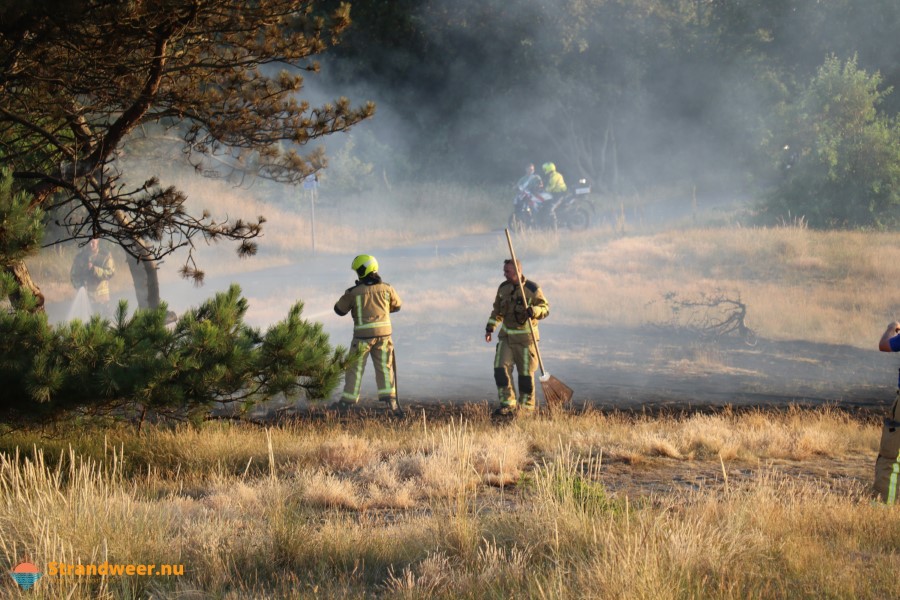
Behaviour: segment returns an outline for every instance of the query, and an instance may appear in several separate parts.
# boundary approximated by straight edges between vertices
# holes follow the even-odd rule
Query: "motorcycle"
[[[541,191],[534,191],[520,187],[514,199],[514,206],[508,225],[510,230],[520,232],[526,229],[546,229],[555,230],[560,227],[565,227],[571,230],[583,230],[589,228],[594,219],[595,206],[588,196],[592,190],[585,179],[580,179],[578,187],[555,199],[552,194]]]

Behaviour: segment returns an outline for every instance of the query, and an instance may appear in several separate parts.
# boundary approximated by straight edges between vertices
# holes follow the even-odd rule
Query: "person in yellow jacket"
[[[394,373],[392,331],[390,314],[399,311],[402,305],[402,300],[394,288],[382,280],[378,272],[378,263],[374,256],[358,255],[352,262],[351,267],[359,277],[354,286],[346,290],[333,307],[338,316],[352,315],[354,328],[350,351],[350,357],[345,374],[345,385],[340,399],[333,408],[342,409],[349,408],[358,402],[362,378],[367,358],[371,355],[374,367],[379,400],[386,403],[391,410],[399,414]]]
[[[521,273],[521,266],[508,259],[504,261],[503,271],[505,280],[498,288],[493,304],[493,308],[485,329],[485,341],[491,343],[494,330],[500,328],[494,361],[494,375],[500,405],[495,414],[502,415],[512,415],[521,410],[528,414],[533,414],[535,407],[534,374],[538,367],[535,342],[540,340],[537,321],[548,316],[550,306],[538,284],[525,278]],[[518,403],[512,381],[513,366],[518,374]],[[525,295],[523,299],[519,284],[520,276]]]
[[[111,254],[107,249],[101,249],[99,238],[92,238],[88,244],[77,254],[73,262],[70,273],[70,280],[73,286],[77,290],[82,287],[86,289],[93,308],[107,317],[111,314],[109,303],[110,299],[109,281],[115,273],[115,264]]]
[[[544,190],[555,195],[559,194],[567,192],[567,186],[561,173],[556,170],[555,164],[551,162],[547,162],[542,165],[543,172],[545,173],[546,179]]]

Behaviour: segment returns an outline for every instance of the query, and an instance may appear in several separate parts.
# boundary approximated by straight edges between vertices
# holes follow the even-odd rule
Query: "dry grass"
[[[543,234],[516,241],[518,255],[525,265],[525,272],[539,281],[551,300],[554,323],[599,327],[634,327],[668,323],[673,314],[662,298],[671,291],[683,298],[694,298],[720,290],[729,298],[740,298],[748,307],[747,324],[769,340],[804,340],[871,348],[886,324],[895,317],[900,305],[883,291],[900,279],[900,251],[896,234],[863,232],[820,232],[798,228],[751,229],[745,228],[689,229],[617,237],[602,229],[579,233]],[[461,294],[477,293],[484,297],[483,290],[468,283],[498,280],[497,256],[503,256],[501,249],[486,251],[482,260],[467,256],[467,283],[459,289]],[[444,298],[455,295],[452,291],[432,300],[422,292],[420,310],[427,311]]]
[[[139,435],[126,428],[81,430],[62,441],[24,433],[6,435],[0,460],[0,548],[10,566],[26,555],[43,568],[51,560],[71,562],[184,563],[184,577],[44,577],[28,598],[204,597],[241,598],[326,597],[585,597],[722,598],[810,596],[877,598],[896,597],[900,511],[870,503],[867,487],[880,427],[833,410],[795,410],[655,418],[595,413],[523,420],[497,428],[486,420],[438,422],[303,422],[265,429],[241,424],[210,424],[201,430],[148,428]]]

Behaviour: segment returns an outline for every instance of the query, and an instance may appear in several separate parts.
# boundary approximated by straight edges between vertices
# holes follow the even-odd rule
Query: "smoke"
[[[602,193],[627,197],[657,195],[659,200],[682,199],[696,189],[700,197],[748,198],[770,179],[774,150],[783,146],[778,114],[830,52],[847,57],[859,51],[862,67],[885,71],[888,86],[900,77],[900,70],[884,51],[897,46],[886,30],[900,20],[900,9],[881,1],[862,7],[802,0],[778,3],[658,3],[434,0],[415,3],[398,3],[378,10],[355,6],[356,22],[337,51],[323,58],[323,73],[307,83],[337,93],[377,102],[377,116],[350,133],[360,138],[369,133],[389,150],[372,155],[375,171],[394,181],[403,174],[402,162],[411,178],[456,180],[497,185],[516,180],[524,163],[554,161],[570,183],[584,176]],[[329,148],[342,142],[340,137],[326,141]],[[358,141],[357,151],[365,155],[363,139]]]
[[[694,275],[700,265],[687,266],[659,237],[632,236],[613,242],[602,229],[582,234],[562,249],[556,234],[536,234],[514,240],[526,277],[540,284],[551,305],[550,317],[540,323],[542,356],[545,370],[576,390],[576,406],[599,405],[628,409],[644,406],[711,406],[751,404],[833,403],[877,405],[879,389],[891,384],[892,370],[882,361],[873,361],[870,351],[836,343],[777,340],[763,333],[755,347],[736,337],[712,341],[662,327],[671,315],[658,311],[662,290],[672,288],[687,292],[707,289],[711,282]],[[352,336],[352,320],[334,314],[332,305],[355,279],[349,263],[358,251],[371,252],[378,258],[382,277],[396,288],[405,304],[393,317],[400,399],[408,404],[432,402],[496,402],[492,362],[496,343],[484,342],[484,330],[508,251],[502,230],[433,241],[365,249],[349,239],[342,248],[283,264],[270,264],[267,259],[244,270],[227,267],[227,258],[200,289],[170,274],[163,277],[163,297],[179,314],[237,282],[249,303],[247,323],[263,329],[285,317],[292,303],[304,302],[304,318],[320,323],[334,345],[348,346]],[[363,378],[362,403],[373,406],[377,396],[371,364]],[[747,300],[751,326],[757,326],[767,305],[751,294]]]
[[[733,116],[755,105],[753,94],[747,94],[746,71],[736,70],[732,79],[705,54],[693,57],[694,64],[678,63],[667,46],[684,40],[656,39],[654,34],[685,35],[658,25],[644,28],[640,9],[617,8],[603,3],[581,5],[522,1],[506,3],[423,2],[412,16],[424,60],[415,63],[402,53],[409,49],[374,48],[382,72],[358,80],[339,76],[345,71],[339,60],[324,63],[325,82],[335,70],[334,85],[345,93],[375,100],[379,113],[374,121],[357,129],[372,128],[378,138],[401,153],[409,149],[417,159],[418,172],[427,177],[465,177],[468,181],[499,183],[515,178],[523,163],[553,161],[571,181],[584,176],[612,191],[627,191],[689,176],[696,178],[714,173],[722,177],[734,152],[721,152],[738,148],[742,131],[732,131]],[[745,93],[724,96],[732,82],[744,81]],[[735,105],[737,95],[745,101]]]

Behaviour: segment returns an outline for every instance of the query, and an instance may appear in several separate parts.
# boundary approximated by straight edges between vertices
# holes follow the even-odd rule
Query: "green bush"
[[[870,75],[857,67],[855,57],[843,63],[833,56],[826,60],[794,106],[788,111],[780,138],[790,141],[785,150],[778,150],[781,179],[765,200],[765,217],[769,222],[788,221],[793,217],[803,217],[812,228],[844,228],[861,227],[894,228],[900,225],[900,122],[879,113],[878,106],[891,92],[890,88],[879,90],[881,78],[878,73]]]

